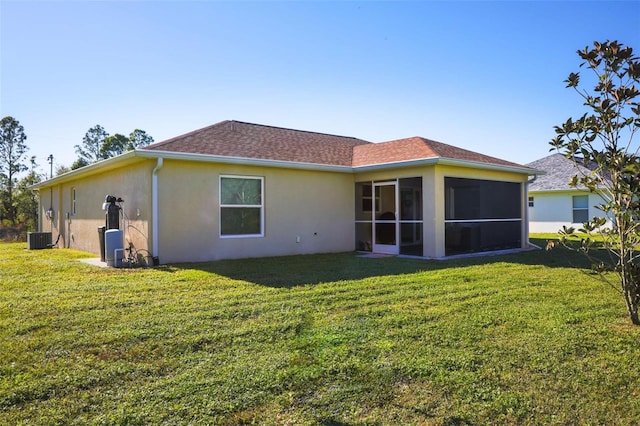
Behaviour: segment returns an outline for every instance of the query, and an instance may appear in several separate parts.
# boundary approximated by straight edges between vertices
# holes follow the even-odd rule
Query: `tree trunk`
[[[630,316],[631,322],[635,325],[636,325],[640,326],[640,320],[638,310],[638,306],[637,304],[634,306],[628,302],[627,305],[628,312]]]
[[[13,203],[13,174],[10,170],[9,174],[8,185],[8,209],[7,214],[12,226],[15,226],[15,221],[16,217],[15,210]]]
[[[627,309],[631,320],[634,325],[640,325],[640,321],[638,309],[639,305],[639,299],[637,293],[637,287],[634,285],[625,289],[625,300],[627,305]]]
[[[637,281],[635,276],[638,273],[632,273],[628,274],[630,269],[636,269],[625,265],[625,274],[621,276],[622,282],[622,290],[626,305],[631,321],[635,325],[640,325],[640,321],[638,309],[640,304],[640,282]]]
[[[620,231],[620,257],[618,265],[619,267],[619,275],[621,282],[621,289],[631,321],[634,325],[640,325],[640,320],[638,310],[640,303],[640,270],[631,256],[632,254],[626,248],[626,234]]]

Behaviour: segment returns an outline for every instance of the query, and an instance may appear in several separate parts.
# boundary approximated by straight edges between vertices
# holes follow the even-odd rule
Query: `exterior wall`
[[[237,165],[228,165],[166,160],[158,173],[159,249],[158,254],[160,263],[210,261],[210,260],[349,251],[354,250],[354,183],[352,174],[283,169]],[[264,237],[220,238],[219,221],[219,179],[221,175],[264,177]]]
[[[125,232],[125,246],[130,242],[139,250],[158,257],[161,263],[209,261],[223,259],[350,251],[355,250],[355,182],[388,180],[402,178],[423,177],[423,256],[436,258],[445,256],[445,177],[494,180],[522,183],[523,214],[526,213],[526,175],[440,165],[403,168],[353,174],[173,160],[166,160],[158,172],[158,236],[152,236],[152,173],[157,160],[138,159],[113,168],[103,168],[98,172],[40,189],[41,231],[51,231],[54,241],[60,236],[58,245],[99,254],[100,250],[97,228],[106,224],[102,205],[107,194],[124,198],[122,228]],[[221,238],[219,226],[219,180],[221,175],[263,177],[264,205],[264,237]],[[158,253],[151,253],[153,238],[158,238]],[[53,221],[47,220],[46,213],[50,206],[55,212]],[[527,241],[526,220],[523,220],[523,247]],[[72,192],[76,188],[76,212],[74,216]]]
[[[101,209],[106,195],[113,195],[124,199],[119,227],[124,231],[125,245],[130,241],[137,249],[148,250],[149,233],[151,216],[150,193],[150,176],[153,162],[145,161],[82,178],[68,181],[49,188],[40,189],[40,231],[51,231],[53,240],[59,239],[58,246],[100,254],[98,227],[105,225],[105,211]],[[55,213],[53,221],[47,219],[46,212],[51,206]],[[74,187],[76,196],[76,212],[73,214],[73,191]]]
[[[58,235],[60,235],[60,230],[62,222],[60,212],[61,199],[60,194],[60,189],[58,186],[39,190],[39,209],[38,213],[39,223],[38,227],[40,232],[51,232],[53,241],[55,243]],[[54,213],[53,217],[47,216],[48,210],[52,210]]]
[[[562,192],[530,192],[529,197],[534,197],[534,207],[528,207],[529,213],[529,232],[534,233],[556,233],[564,226],[571,227],[569,226],[577,227],[582,224],[573,223],[573,201],[572,197],[575,195],[589,195],[589,219],[598,216],[603,217],[603,212],[595,207],[603,202],[603,200],[600,195],[583,191],[564,191]]]

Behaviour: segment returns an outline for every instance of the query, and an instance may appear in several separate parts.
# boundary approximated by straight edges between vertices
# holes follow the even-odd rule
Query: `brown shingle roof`
[[[162,142],[147,146],[143,149],[196,154],[204,154],[242,158],[263,159],[305,163],[352,166],[353,146],[371,143],[366,141],[354,138],[247,123],[238,121],[224,121]]]
[[[483,163],[515,167],[522,167],[521,165],[460,148],[446,144],[418,137],[411,137],[392,141],[361,146],[354,147],[354,166],[360,166],[434,158],[443,158],[455,160],[471,161]]]
[[[356,167],[416,160],[442,158],[483,163],[494,165],[524,168],[521,165],[419,137],[414,137],[379,143],[372,143],[356,138],[254,124],[238,121],[225,121],[161,142],[150,145],[142,149],[192,154],[200,154],[240,158],[273,160],[291,162]]]

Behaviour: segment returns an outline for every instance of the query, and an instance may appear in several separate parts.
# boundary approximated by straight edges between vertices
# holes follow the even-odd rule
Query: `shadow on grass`
[[[550,251],[536,250],[510,254],[488,255],[447,260],[433,260],[416,258],[388,257],[373,258],[360,256],[356,253],[322,254],[217,261],[213,262],[177,264],[170,265],[165,270],[169,271],[184,270],[199,270],[224,276],[233,279],[276,288],[290,288],[303,285],[312,285],[321,283],[354,280],[394,275],[410,274],[418,272],[483,265],[503,262],[526,265],[539,265],[547,267],[555,267],[589,269],[591,263],[581,254],[569,251],[560,246]],[[546,240],[531,240],[535,245],[546,246]]]

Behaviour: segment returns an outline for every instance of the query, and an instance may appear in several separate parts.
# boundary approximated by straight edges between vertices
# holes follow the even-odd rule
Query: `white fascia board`
[[[590,193],[599,194],[607,191],[603,188],[596,189],[595,191],[591,191],[585,187],[581,188],[573,188],[559,189],[537,190],[533,190],[529,189],[529,194],[552,194],[556,195],[559,194],[563,194]]]
[[[538,175],[545,174],[545,172],[523,166],[513,166],[494,164],[487,163],[468,160],[460,160],[444,158],[441,158],[440,164],[455,166],[489,170],[519,173],[530,175]]]
[[[382,170],[403,167],[437,165],[445,165],[486,170],[509,172],[530,175],[535,175],[544,174],[545,172],[525,167],[510,166],[473,161],[452,159],[439,157],[435,158],[428,158],[411,160],[354,167],[353,170],[356,172],[365,172]]]
[[[425,158],[423,159],[418,159],[395,162],[385,163],[381,163],[369,165],[361,166],[356,166],[351,169],[355,172],[366,172],[408,167],[417,166],[423,166],[434,165],[439,163],[440,158]]]
[[[336,172],[349,173],[353,170],[351,166],[330,165],[315,163],[294,162],[288,161],[239,157],[234,157],[204,154],[182,153],[178,152],[153,150],[136,150],[137,156],[144,158],[152,158],[163,157],[164,159],[215,163],[222,164],[236,164],[253,166],[281,168]]]
[[[384,170],[417,166],[426,166],[440,164],[460,167],[534,175],[544,174],[545,172],[525,167],[509,166],[473,161],[442,158],[427,158],[354,167],[349,166],[333,165],[276,160],[187,153],[168,151],[137,149],[69,172],[31,186],[31,189],[39,190],[79,177],[95,173],[111,167],[117,167],[123,162],[137,158],[157,159],[161,157],[165,159],[225,164],[233,164],[266,167],[346,173],[355,173]]]
[[[116,167],[122,162],[136,158],[153,159],[161,158],[172,160],[192,161],[225,164],[236,164],[267,167],[297,169],[306,170],[350,173],[354,170],[349,166],[329,165],[313,163],[303,163],[277,160],[259,159],[201,154],[182,153],[167,151],[136,149],[114,157],[74,170],[53,178],[31,186],[31,189],[38,190],[80,177],[84,176],[104,170],[105,168]]]
[[[33,185],[29,188],[37,190],[51,186],[85,175],[94,173],[107,167],[114,166],[121,162],[132,159],[136,157],[136,151],[128,151],[126,153],[79,168]]]

